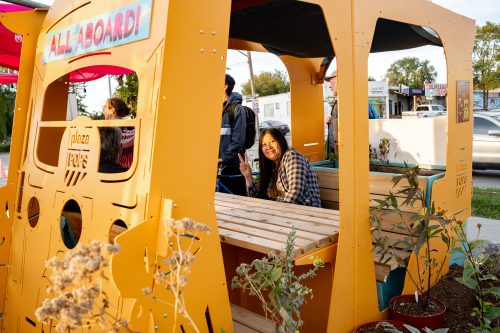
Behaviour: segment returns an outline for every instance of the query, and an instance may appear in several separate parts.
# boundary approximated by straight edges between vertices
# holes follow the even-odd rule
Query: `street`
[[[474,170],[473,173],[473,179],[474,185],[475,187],[492,188],[500,188],[500,170]]]

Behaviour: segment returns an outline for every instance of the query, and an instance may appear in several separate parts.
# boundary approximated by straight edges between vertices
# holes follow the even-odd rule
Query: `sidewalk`
[[[479,239],[483,239],[500,243],[500,220],[496,220],[478,217],[471,216],[467,221],[467,235],[469,240],[475,239],[477,236],[478,230],[476,225],[481,224],[480,234],[479,235]]]

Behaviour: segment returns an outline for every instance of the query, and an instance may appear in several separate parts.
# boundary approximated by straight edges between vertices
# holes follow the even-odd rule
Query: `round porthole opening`
[[[61,235],[64,245],[69,249],[73,249],[78,243],[82,230],[82,216],[80,207],[75,200],[69,200],[64,206],[63,210],[61,214],[60,223]]]

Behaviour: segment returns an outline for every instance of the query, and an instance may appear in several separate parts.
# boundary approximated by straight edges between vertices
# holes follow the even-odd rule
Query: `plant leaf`
[[[271,275],[271,280],[274,282],[278,281],[281,277],[282,275],[282,271],[281,267],[276,267],[272,270]]]
[[[500,297],[500,287],[495,287],[491,288],[488,288],[484,290],[485,292],[495,295],[497,298]]]

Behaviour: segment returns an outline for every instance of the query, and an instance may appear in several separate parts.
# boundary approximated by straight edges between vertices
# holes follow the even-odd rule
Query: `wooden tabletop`
[[[338,238],[339,222],[338,211],[279,202],[221,193],[217,192],[215,196],[215,205],[219,234],[222,242],[267,254],[271,251],[283,251],[286,245],[287,234],[291,233],[293,226],[296,230],[296,237],[294,258],[311,252],[318,248],[337,242]]]

